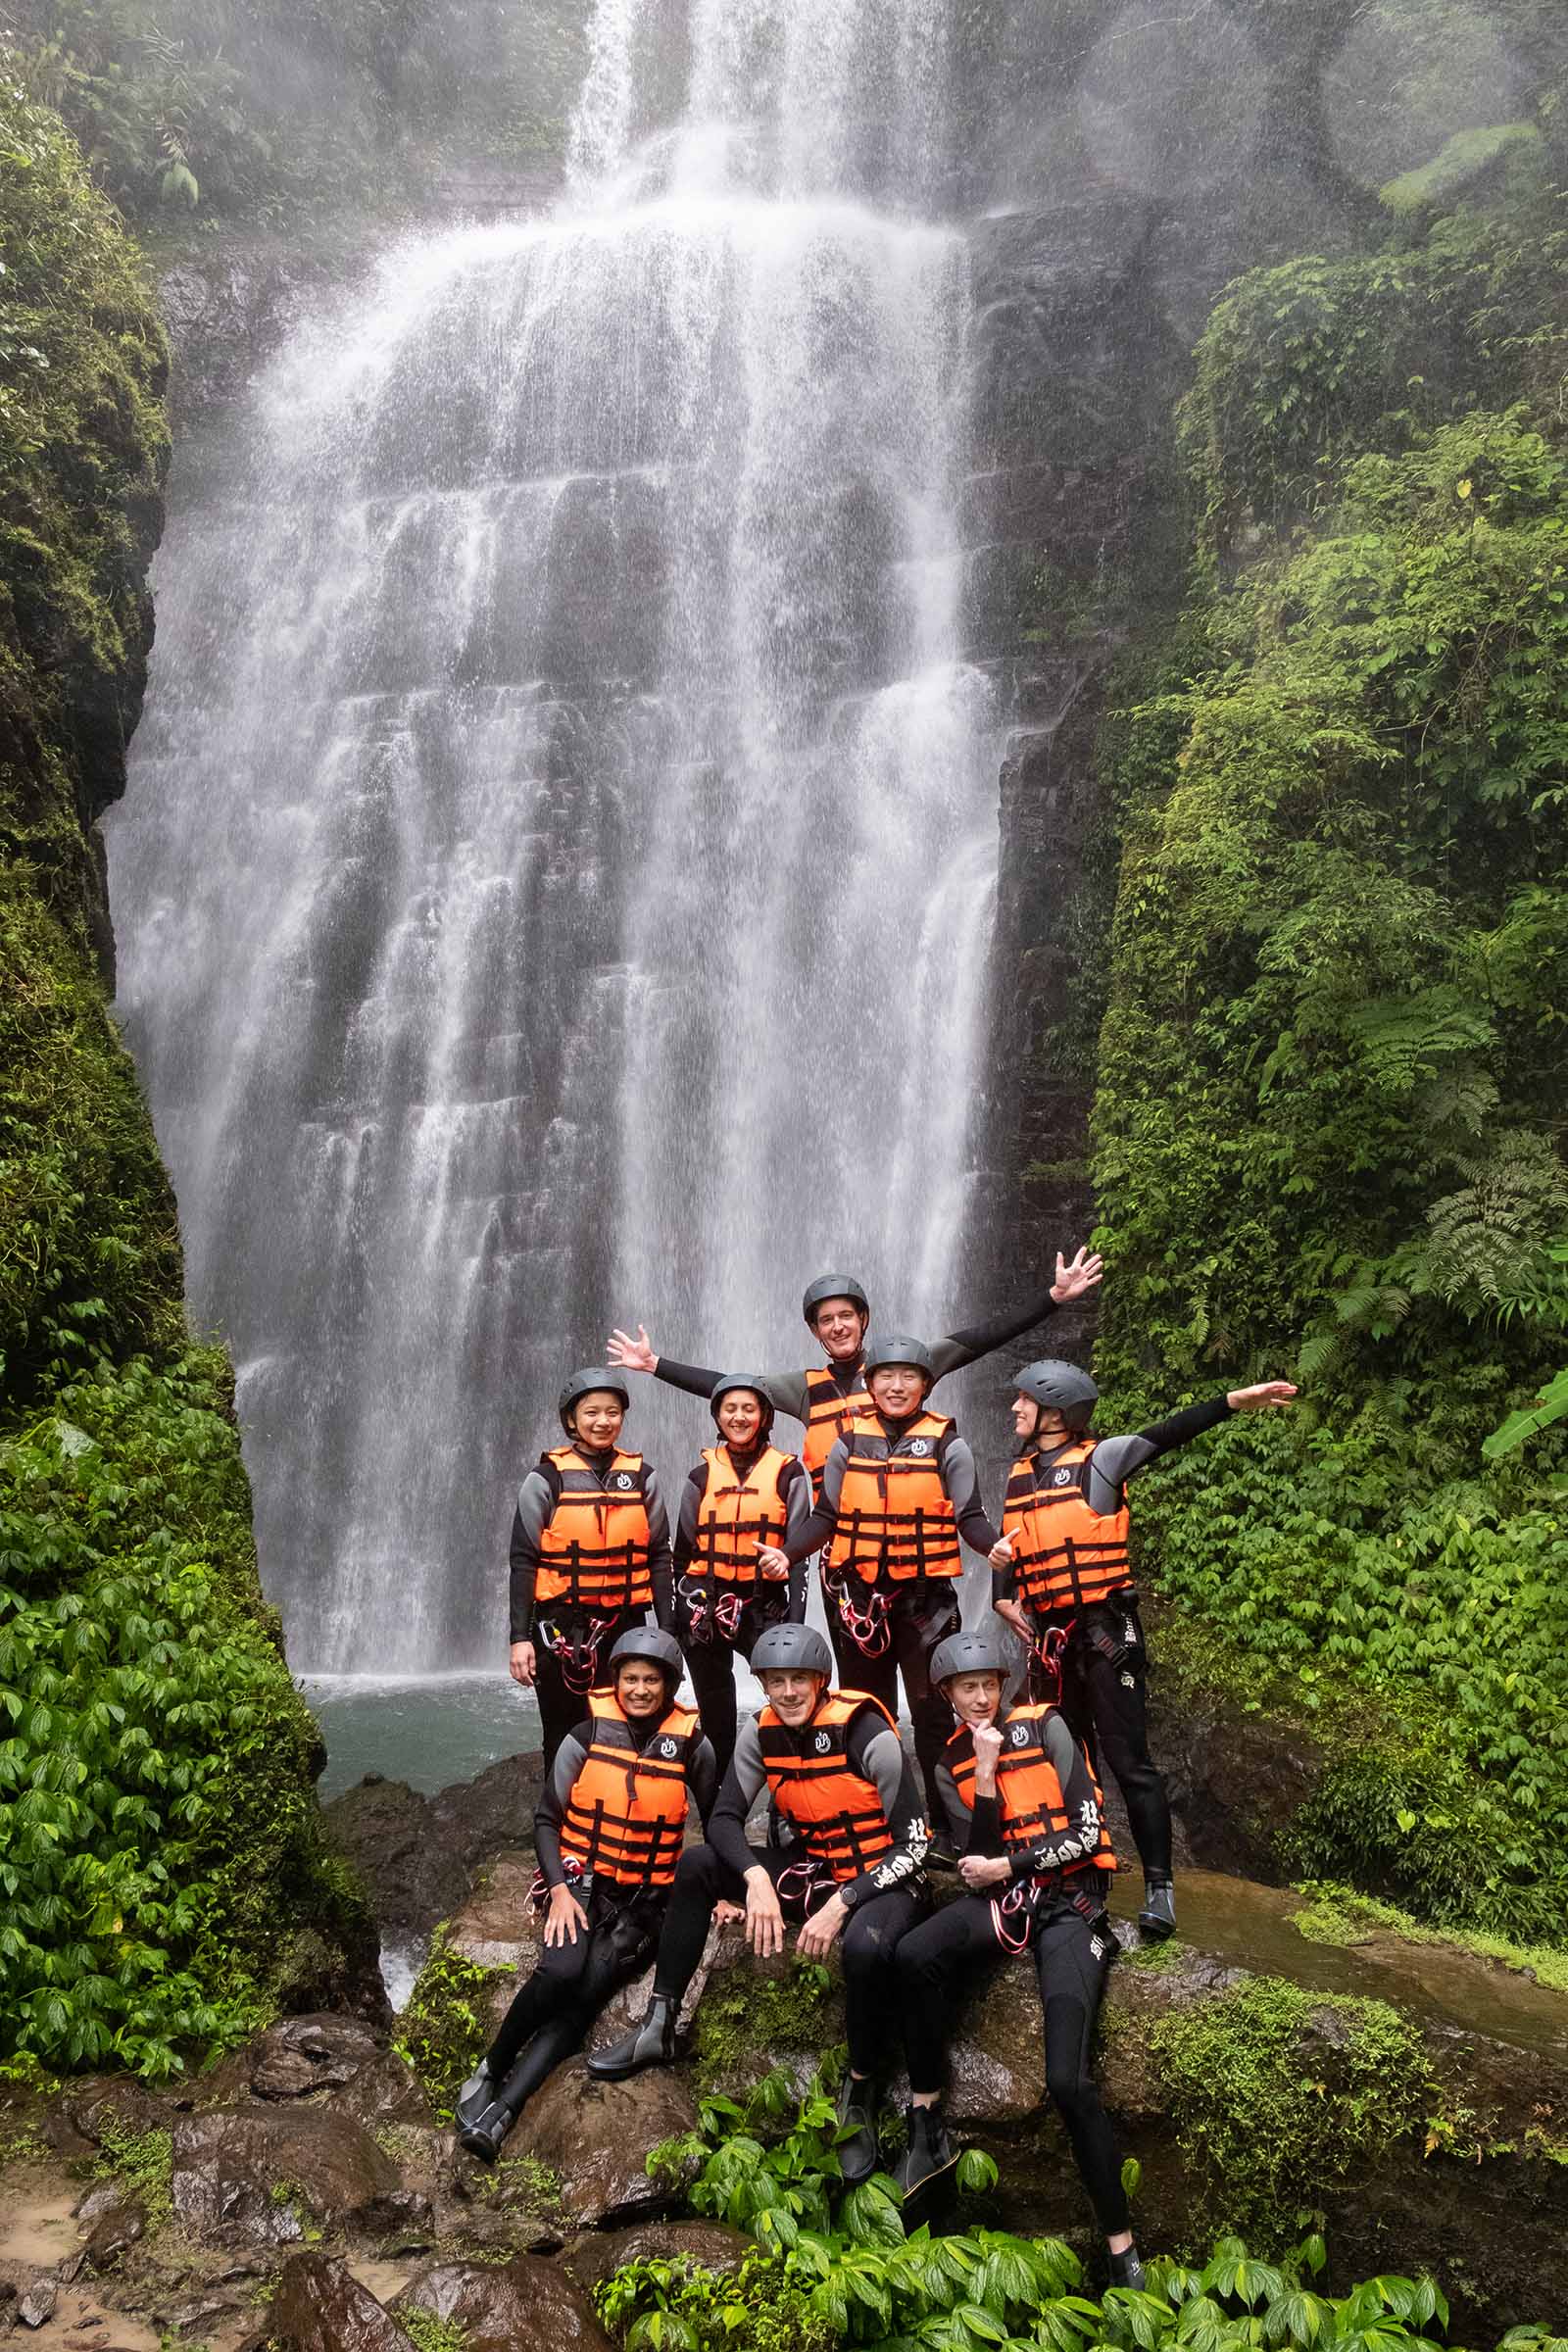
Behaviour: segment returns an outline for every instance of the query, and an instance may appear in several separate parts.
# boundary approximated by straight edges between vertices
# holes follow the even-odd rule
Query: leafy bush
[[[0,1886],[8,1901],[0,1937],[0,2050],[22,2049],[62,2070],[115,2062],[155,2077],[174,2071],[186,2051],[229,2039],[264,2020],[297,1957],[296,1940],[365,1941],[362,1902],[322,1857],[312,1785],[319,1739],[280,1657],[275,1621],[258,1605],[246,1486],[220,1355],[197,1351],[161,1372],[139,1361],[117,1373],[107,1366],[60,1391],[49,1413],[0,1446],[0,1701],[10,1732],[0,1742]]]
[[[437,1930],[431,1948],[399,2020],[399,2052],[416,2072],[439,2114],[450,2114],[456,2092],[475,2067],[492,2037],[484,2012],[484,1994],[511,1972],[479,1966],[450,1949],[444,1925]]]

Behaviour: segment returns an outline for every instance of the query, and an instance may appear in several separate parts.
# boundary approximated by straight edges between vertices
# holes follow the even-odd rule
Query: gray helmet
[[[987,1631],[958,1632],[948,1636],[937,1647],[931,1657],[928,1674],[931,1685],[940,1688],[950,1679],[961,1673],[980,1672],[995,1673],[1005,1679],[1009,1669],[1003,1653],[1003,1642],[1000,1637]]]
[[[863,1317],[869,1318],[869,1303],[863,1288],[856,1278],[841,1274],[829,1274],[815,1280],[806,1290],[803,1300],[803,1315],[808,1326],[814,1331],[816,1310],[828,1299],[845,1296],[858,1307]]]
[[[577,1370],[564,1385],[558,1399],[558,1411],[564,1430],[572,1435],[569,1415],[572,1407],[585,1396],[596,1391],[608,1391],[619,1396],[624,1408],[630,1408],[630,1390],[622,1373],[600,1366],[593,1366]]]
[[[685,1670],[684,1658],[678,1643],[672,1636],[655,1627],[642,1626],[630,1629],[617,1639],[610,1654],[609,1664],[613,1680],[613,1670],[621,1662],[634,1659],[655,1663],[662,1669],[672,1690],[678,1687]]]
[[[1092,1377],[1075,1365],[1060,1359],[1040,1359],[1022,1368],[1015,1378],[1014,1389],[1040,1406],[1059,1411],[1069,1430],[1082,1430],[1090,1422],[1100,1393]]]
[[[781,1623],[767,1628],[759,1639],[751,1654],[750,1663],[754,1673],[777,1670],[799,1670],[818,1674],[826,1680],[832,1679],[833,1657],[826,1638],[814,1628],[804,1624]]]
[[[764,1381],[755,1374],[729,1374],[716,1382],[710,1394],[710,1407],[716,1422],[718,1404],[727,1394],[750,1392],[756,1395],[760,1403],[762,1415],[760,1434],[764,1437],[771,1431],[775,1414],[774,1400]]]
[[[886,1337],[875,1337],[868,1340],[863,1354],[863,1371],[866,1378],[878,1369],[891,1366],[912,1366],[922,1371],[929,1383],[936,1378],[932,1356],[925,1344],[906,1334],[892,1334]]]

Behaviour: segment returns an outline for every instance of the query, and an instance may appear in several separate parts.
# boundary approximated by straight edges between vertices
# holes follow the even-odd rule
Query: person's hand
[[[1051,1297],[1059,1307],[1083,1296],[1100,1284],[1103,1273],[1103,1257],[1080,1248],[1069,1264],[1058,1250],[1056,1257],[1055,1280],[1052,1286]]]
[[[576,1942],[579,1929],[586,1932],[588,1925],[587,1916],[568,1885],[564,1883],[551,1890],[543,1939],[546,1946],[551,1947]]]
[[[720,1928],[727,1927],[742,1919],[745,1915],[744,1907],[726,1898],[721,1898],[715,1903],[712,1916],[713,1924]]]
[[[1262,1382],[1228,1394],[1227,1401],[1233,1412],[1287,1407],[1293,1403],[1298,1393],[1295,1385],[1283,1381]]]
[[[636,1339],[618,1328],[612,1331],[607,1346],[607,1365],[652,1374],[656,1372],[660,1358],[650,1342],[646,1327],[639,1325]]]
[[[974,1726],[971,1735],[976,1766],[975,1790],[976,1795],[994,1795],[996,1791],[996,1774],[1002,1748],[1002,1735],[993,1724]]]
[[[1003,1598],[993,1601],[994,1611],[1003,1618],[1025,1642],[1033,1643],[1033,1632],[1026,1611],[1020,1602],[1012,1598]]]
[[[797,1948],[801,1954],[814,1960],[822,1960],[841,1932],[849,1910],[840,1895],[835,1893],[804,1923],[798,1935]]]
[[[765,1871],[758,1867],[748,1871],[745,1912],[747,1943],[757,1956],[766,1958],[777,1954],[783,1950],[785,1931],[782,1912],[773,1884]]]
[[[787,1552],[780,1546],[760,1543],[758,1546],[759,1570],[763,1579],[773,1581],[787,1579],[790,1571],[790,1564]]]
[[[509,1668],[512,1678],[524,1689],[530,1689],[534,1686],[537,1662],[535,1645],[530,1640],[511,1643]]]
[[[989,1564],[995,1568],[1004,1568],[1011,1565],[1014,1558],[1014,1550],[1011,1539],[1004,1534],[988,1554]]]
[[[1006,1857],[985,1857],[966,1855],[959,1860],[958,1869],[965,1886],[973,1892],[1004,1883],[1011,1877],[1011,1865]]]

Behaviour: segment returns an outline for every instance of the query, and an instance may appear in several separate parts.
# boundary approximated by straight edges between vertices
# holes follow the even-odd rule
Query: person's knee
[[[1046,2081],[1048,2095],[1066,2121],[1083,2120],[1099,2106],[1098,2089],[1091,2075],[1079,2064],[1062,2059],[1048,2059]]]
[[[687,1847],[680,1857],[673,1885],[672,1899],[682,1896],[707,1900],[717,1900],[719,1857],[711,1846],[705,1844]]]

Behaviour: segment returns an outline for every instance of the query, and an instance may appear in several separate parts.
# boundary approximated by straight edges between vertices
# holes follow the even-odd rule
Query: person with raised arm
[[[532,1895],[546,1922],[538,1963],[515,1996],[484,2059],[457,2097],[456,2121],[462,2145],[492,2164],[527,2100],[582,2040],[607,2001],[645,1966],[660,1932],[682,1847],[690,1803],[706,1823],[718,1786],[714,1759],[695,1712],[676,1703],[684,1663],[672,1636],[647,1626],[623,1633],[611,1651],[607,1684],[588,1692],[585,1718],[561,1741],[535,1818],[538,1866]]]
[[[803,1317],[826,1355],[823,1365],[760,1375],[778,1413],[805,1424],[802,1458],[816,1482],[842,1426],[851,1415],[868,1409],[861,1358],[871,1314],[865,1288],[855,1276],[830,1272],[809,1283],[803,1298]],[[955,1332],[930,1347],[933,1382],[997,1350],[1098,1286],[1102,1276],[1102,1258],[1080,1248],[1069,1262],[1058,1252],[1054,1282],[1002,1316]],[[656,1350],[644,1326],[634,1336],[617,1328],[610,1337],[610,1364],[652,1375],[690,1394],[710,1397],[720,1373],[665,1357]]]
[[[897,1967],[911,2101],[897,2183],[909,2199],[957,2163],[941,2105],[953,2021],[964,1981],[1001,1955],[1031,1955],[1042,2007],[1047,2088],[1065,2125],[1075,2160],[1106,2240],[1112,2283],[1137,2289],[1145,2284],[1121,2177],[1121,2159],[1093,2074],[1093,2041],[1097,2017],[1116,1946],[1104,1896],[1116,1866],[1090,1759],[1057,1708],[1042,1703],[1005,1704],[1006,1670],[1000,1631],[953,1635],[932,1658],[932,1675],[957,1721],[938,1770],[944,1802],[958,1850],[965,1892],[900,1940]]]
[[[719,1443],[704,1450],[681,1494],[673,1556],[675,1632],[686,1654],[694,1691],[722,1780],[734,1750],[738,1721],[734,1655],[747,1656],[769,1624],[803,1621],[807,1602],[805,1564],[764,1573],[759,1558],[763,1545],[782,1545],[804,1526],[809,1510],[811,1485],[800,1460],[771,1444],[773,1405],[765,1385],[757,1374],[727,1375],[714,1386],[710,1402]]]
[[[747,1941],[760,1958],[783,1951],[787,1925],[799,1923],[797,1950],[817,1961],[837,1942],[844,1970],[848,2065],[839,2092],[837,2151],[845,2182],[863,2181],[876,2168],[875,2082],[894,2010],[894,1960],[899,1940],[925,1913],[929,1896],[923,1867],[928,1831],[920,1796],[896,1729],[878,1700],[860,1691],[831,1688],[832,1655],[822,1634],[806,1625],[782,1624],[765,1631],[750,1657],[767,1704],[740,1730],[735,1755],[709,1823],[709,1842],[682,1857],[660,1942],[651,2000],[642,2021],[624,2039],[588,2058],[589,2075],[613,2081],[673,2059],[681,2001],[701,1960],[715,1908],[722,1901],[744,1902]],[[765,1787],[787,1841],[753,1847],[746,1836],[749,1814]]]
[[[1008,1477],[1001,1543],[993,1553],[993,1606],[1032,1649],[1036,1690],[1061,1704],[1076,1735],[1102,1753],[1122,1791],[1146,1879],[1140,1929],[1156,1941],[1175,1932],[1171,1817],[1164,1780],[1149,1755],[1147,1725],[1147,1650],[1129,1556],[1128,1481],[1159,1456],[1189,1443],[1235,1412],[1288,1407],[1298,1393],[1289,1382],[1263,1382],[1186,1408],[1138,1433],[1098,1439],[1088,1432],[1099,1393],[1093,1378],[1070,1362],[1043,1358],[1018,1373],[1012,1424],[1023,1448]]]
[[[644,1624],[651,1609],[659,1626],[668,1631],[671,1613],[671,1567],[667,1519],[655,1473],[641,1456],[624,1450],[618,1443],[631,1396],[623,1374],[590,1366],[573,1374],[560,1394],[558,1412],[566,1443],[545,1452],[518,1489],[510,1544],[511,1676],[538,1695],[547,1777],[564,1737],[581,1718],[585,1694],[602,1679],[601,1663],[621,1634]]]
[[[933,1350],[906,1335],[872,1336],[863,1352],[868,1406],[845,1423],[823,1466],[815,1510],[783,1545],[760,1555],[765,1573],[796,1563],[824,1546],[821,1583],[841,1673],[895,1714],[901,1673],[934,1825],[941,1823],[934,1775],[950,1728],[947,1707],[928,1680],[930,1654],[959,1623],[960,1542],[989,1556],[1000,1540],[981,1503],[973,1455],[950,1417],[931,1411],[925,1401],[935,1377]]]

